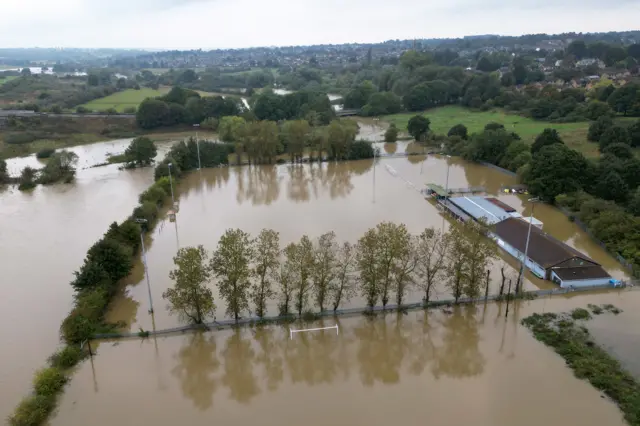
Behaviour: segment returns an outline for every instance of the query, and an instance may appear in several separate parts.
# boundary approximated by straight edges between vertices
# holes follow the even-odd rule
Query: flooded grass
[[[523,319],[522,323],[529,328],[537,339],[551,347],[564,358],[568,366],[573,370],[576,377],[587,380],[596,388],[600,390],[618,404],[629,424],[633,426],[640,425],[640,384],[626,371],[622,367],[618,361],[605,350],[595,343],[586,327],[581,325],[592,317],[585,308],[576,308],[568,314],[557,314],[551,313],[535,314]],[[600,306],[595,310],[594,305],[590,305],[592,311],[598,311],[621,312],[611,305]]]

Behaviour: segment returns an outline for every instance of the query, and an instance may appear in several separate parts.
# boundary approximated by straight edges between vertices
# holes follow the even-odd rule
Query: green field
[[[158,90],[147,88],[141,88],[140,90],[130,89],[120,92],[115,93],[106,97],[96,99],[81,106],[93,111],[104,111],[110,108],[114,108],[119,112],[124,112],[125,109],[131,107],[138,107],[141,102],[147,98],[161,96],[167,93],[171,89],[169,88],[162,87]]]
[[[3,84],[8,82],[12,80],[17,78],[17,76],[8,76],[6,77],[0,77],[0,85],[4,85]]]
[[[597,144],[587,141],[589,122],[565,123],[552,123],[539,121],[498,110],[483,112],[475,111],[458,106],[446,106],[425,111],[423,115],[429,118],[431,122],[431,130],[437,134],[447,134],[450,128],[457,124],[463,124],[468,128],[469,134],[481,131],[488,122],[496,122],[504,125],[507,130],[515,132],[521,136],[524,141],[531,142],[546,128],[554,128],[559,132],[564,141],[568,146],[581,152],[587,157],[595,157],[599,155]],[[406,131],[408,121],[416,113],[402,113],[383,117],[387,122],[394,123],[402,131]]]

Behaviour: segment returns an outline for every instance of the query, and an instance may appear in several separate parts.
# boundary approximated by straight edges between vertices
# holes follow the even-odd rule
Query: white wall
[[[494,235],[493,236],[498,246],[517,259],[521,262],[525,255],[498,237]],[[546,270],[541,266],[529,258],[526,259],[525,265],[533,274],[542,279],[545,279],[546,274]]]
[[[585,287],[606,285],[609,284],[610,278],[584,279],[586,280],[560,280],[558,276],[552,270],[552,279],[554,278],[560,281],[560,286],[563,288],[567,288],[571,286],[574,287]]]

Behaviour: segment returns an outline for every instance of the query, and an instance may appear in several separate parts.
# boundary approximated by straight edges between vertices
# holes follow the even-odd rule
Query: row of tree
[[[18,183],[20,191],[34,188],[38,184],[46,185],[60,182],[69,183],[73,181],[75,177],[75,166],[79,157],[74,152],[62,150],[50,155],[45,165],[42,169],[37,169],[27,166],[22,170],[20,176],[17,180],[9,177],[7,171],[6,162],[0,159],[0,184],[5,183]]]
[[[411,235],[405,225],[384,222],[367,231],[355,245],[346,242],[339,245],[333,232],[325,233],[315,240],[305,236],[281,249],[279,233],[265,228],[255,239],[241,229],[229,229],[222,236],[211,256],[202,246],[181,248],[174,259],[176,268],[170,272],[170,278],[176,283],[162,295],[168,302],[170,311],[193,323],[202,323],[215,314],[214,292],[208,284],[213,281],[228,316],[237,320],[252,312],[261,318],[267,315],[270,303],[276,302],[278,314],[284,316],[295,314],[300,316],[316,307],[320,312],[330,308],[335,311],[346,301],[359,294],[370,309],[380,303],[385,307],[393,300],[396,305],[402,305],[408,292],[415,289],[422,293],[424,303],[428,303],[439,285],[444,281],[456,304],[462,296],[473,298],[488,294],[490,278],[488,267],[492,259],[497,258],[497,247],[486,235],[486,227],[473,223],[453,225],[448,233],[427,227],[420,235]],[[504,278],[499,293],[504,292]]]

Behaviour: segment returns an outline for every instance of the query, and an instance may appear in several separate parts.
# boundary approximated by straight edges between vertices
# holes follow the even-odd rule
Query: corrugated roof
[[[494,197],[489,197],[485,199],[495,205],[499,207],[505,211],[509,213],[515,212],[516,210],[512,207]]]
[[[590,262],[591,266],[599,264],[578,251],[558,240],[534,226],[532,226],[528,250],[528,257],[545,268],[551,267],[574,258],[579,258]],[[514,218],[510,218],[496,224],[494,233],[505,242],[515,248],[524,254],[529,226],[524,220]]]
[[[591,279],[595,279],[610,278],[610,276],[601,266],[597,265],[582,267],[562,268],[554,268],[552,269],[559,278],[564,281],[584,280]]]
[[[476,220],[483,219],[489,224],[495,224],[510,217],[508,213],[499,207],[489,201],[485,197],[477,196],[472,196],[464,197],[453,197],[449,200],[461,209],[466,212]]]

